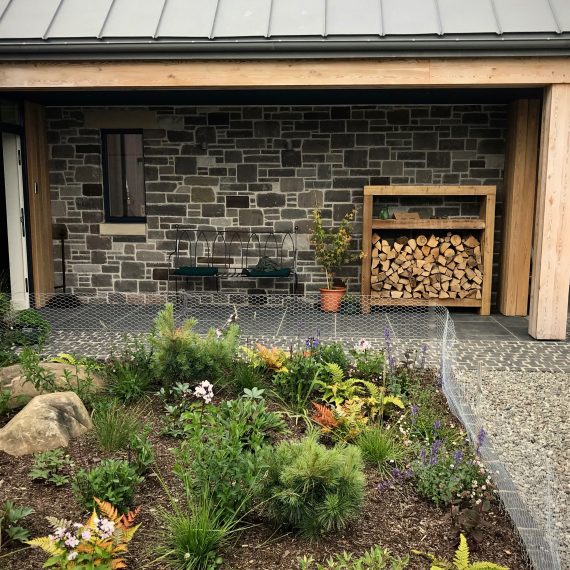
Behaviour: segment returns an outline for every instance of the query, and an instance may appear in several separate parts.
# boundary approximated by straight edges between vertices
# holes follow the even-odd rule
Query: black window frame
[[[147,216],[111,216],[110,211],[110,191],[108,165],[107,135],[114,134],[138,134],[143,136],[143,149],[142,153],[143,167],[143,191],[145,210],[146,214],[146,179],[144,173],[145,162],[144,149],[144,138],[143,129],[101,129],[101,157],[103,177],[103,195],[105,222],[110,223],[146,223]],[[123,178],[125,175],[126,170],[123,165]]]

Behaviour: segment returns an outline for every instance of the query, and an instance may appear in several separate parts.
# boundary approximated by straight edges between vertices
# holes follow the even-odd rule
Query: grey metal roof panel
[[[495,4],[497,16],[502,32],[553,32],[557,31],[556,24],[549,4],[549,0],[493,0]]]
[[[270,36],[321,36],[326,34],[325,26],[326,0],[273,0],[270,30]]]
[[[381,27],[380,0],[351,0],[350,9],[346,9],[346,0],[328,0],[327,4],[326,23],[326,31],[328,35],[380,35],[382,31]]]
[[[16,38],[20,39],[37,38],[43,38],[44,34],[48,27],[58,7],[61,0],[17,0],[12,0],[6,8],[0,21],[0,38]]]
[[[271,0],[219,0],[219,3],[213,28],[213,37],[264,37],[267,35],[271,5]]]
[[[105,23],[100,33],[101,37],[118,38],[153,37],[156,31],[157,27],[164,5],[165,0],[114,0]]]
[[[550,5],[557,21],[560,27],[561,31],[566,32],[570,31],[570,0],[550,0]]]
[[[437,34],[440,32],[440,25],[435,2],[434,0],[382,0],[382,10],[384,34],[389,35],[406,35],[410,34],[414,35]]]
[[[50,26],[45,32],[46,38],[93,38],[97,37],[102,27],[111,6],[113,0],[90,0],[88,3],[83,0],[63,0]]]
[[[157,37],[185,37],[206,38],[210,37],[218,3],[218,0],[166,0],[165,8],[159,25],[156,33]]]
[[[442,29],[444,34],[500,33],[494,13],[492,4],[492,0],[438,0],[442,23]]]

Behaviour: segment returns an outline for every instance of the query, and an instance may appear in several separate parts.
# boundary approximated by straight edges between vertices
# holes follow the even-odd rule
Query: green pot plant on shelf
[[[311,244],[315,249],[315,260],[324,270],[327,286],[320,289],[321,297],[321,309],[326,312],[338,312],[342,299],[346,293],[346,285],[339,286],[335,284],[336,275],[340,268],[352,261],[360,259],[362,254],[353,252],[350,248],[352,241],[352,226],[356,213],[356,208],[346,214],[337,227],[325,228],[320,210],[316,208],[313,212],[313,227],[310,240]]]

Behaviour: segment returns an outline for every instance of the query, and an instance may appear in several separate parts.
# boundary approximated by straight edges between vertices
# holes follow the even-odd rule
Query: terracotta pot
[[[339,311],[340,307],[341,301],[347,290],[346,287],[333,287],[332,289],[322,288],[320,289],[321,299],[321,310],[325,312],[334,313]]]

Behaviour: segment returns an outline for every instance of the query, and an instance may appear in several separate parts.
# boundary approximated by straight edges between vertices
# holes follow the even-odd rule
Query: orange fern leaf
[[[119,517],[117,509],[107,501],[103,501],[95,497],[94,496],[94,500],[97,504],[99,508],[100,513],[102,514],[112,521],[116,523],[119,521],[120,517]]]
[[[329,407],[312,401],[312,405],[314,409],[314,413],[312,414],[311,418],[314,422],[323,427],[330,428],[334,428],[338,427],[339,423],[335,417],[332,410]]]
[[[122,527],[126,529],[132,526],[136,518],[139,514],[141,510],[140,505],[131,511],[123,515],[120,519],[119,523]]]

